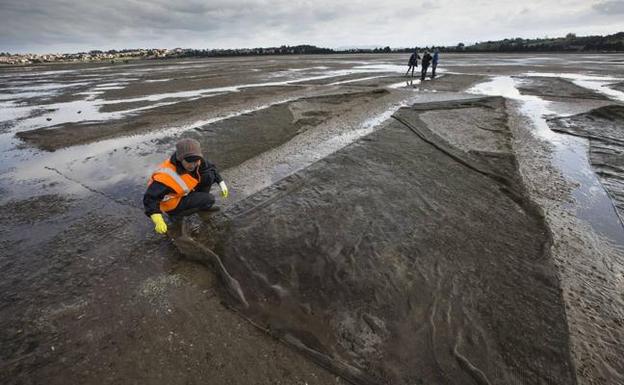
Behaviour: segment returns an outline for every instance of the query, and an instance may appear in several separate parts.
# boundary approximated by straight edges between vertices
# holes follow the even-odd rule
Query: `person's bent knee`
[[[201,198],[199,210],[200,208],[200,210],[209,208],[213,206],[216,200],[213,194],[209,193],[199,192],[196,194],[201,194]]]

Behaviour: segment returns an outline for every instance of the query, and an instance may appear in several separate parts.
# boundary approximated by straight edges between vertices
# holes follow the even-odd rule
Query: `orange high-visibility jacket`
[[[160,201],[160,211],[167,212],[176,208],[183,197],[193,191],[200,181],[199,172],[197,175],[185,174],[187,173],[181,175],[177,173],[175,164],[168,159],[159,165],[158,169],[153,173],[148,184],[148,186],[155,181],[157,181],[165,185],[176,192],[168,194]]]

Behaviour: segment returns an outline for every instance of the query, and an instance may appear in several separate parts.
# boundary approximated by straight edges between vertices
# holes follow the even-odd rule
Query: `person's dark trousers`
[[[210,192],[210,185],[193,192],[182,198],[179,204],[174,210],[167,212],[167,213],[171,218],[173,220],[194,214],[194,213],[210,209],[215,204],[215,197]]]
[[[437,64],[433,64],[432,67],[432,73],[431,77],[432,79],[435,78],[436,74],[436,70]]]
[[[405,75],[406,77],[409,73],[411,69],[411,75],[413,78],[415,68],[417,67],[415,66],[409,66],[409,67]]]
[[[424,81],[426,76],[427,68],[428,70],[428,65],[426,66],[423,65],[422,68],[421,76],[421,80]]]

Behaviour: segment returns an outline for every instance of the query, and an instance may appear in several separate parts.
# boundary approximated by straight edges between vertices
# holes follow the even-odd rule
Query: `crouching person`
[[[222,197],[227,198],[229,193],[226,185],[213,164],[204,159],[199,142],[189,138],[177,141],[175,153],[168,159],[159,165],[158,169],[154,171],[149,181],[147,190],[144,195],[143,201],[146,215],[150,217],[155,226],[155,231],[160,234],[167,234],[167,225],[163,217],[163,213],[167,214],[174,223],[181,223],[182,218],[197,212],[216,211],[215,202],[215,197],[210,193],[210,189],[213,184],[219,184]]]

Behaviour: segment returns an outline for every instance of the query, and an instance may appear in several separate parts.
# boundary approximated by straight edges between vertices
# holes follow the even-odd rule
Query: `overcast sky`
[[[443,1],[423,0],[305,0],[107,0],[89,1],[67,0],[0,0],[0,51],[44,53],[51,52],[74,52],[95,49],[150,48],[233,48],[307,44],[333,48],[356,46],[377,46],[406,47],[428,45],[451,45],[512,37],[562,36],[571,31],[579,35],[616,33],[624,30],[624,0],[449,0]]]

